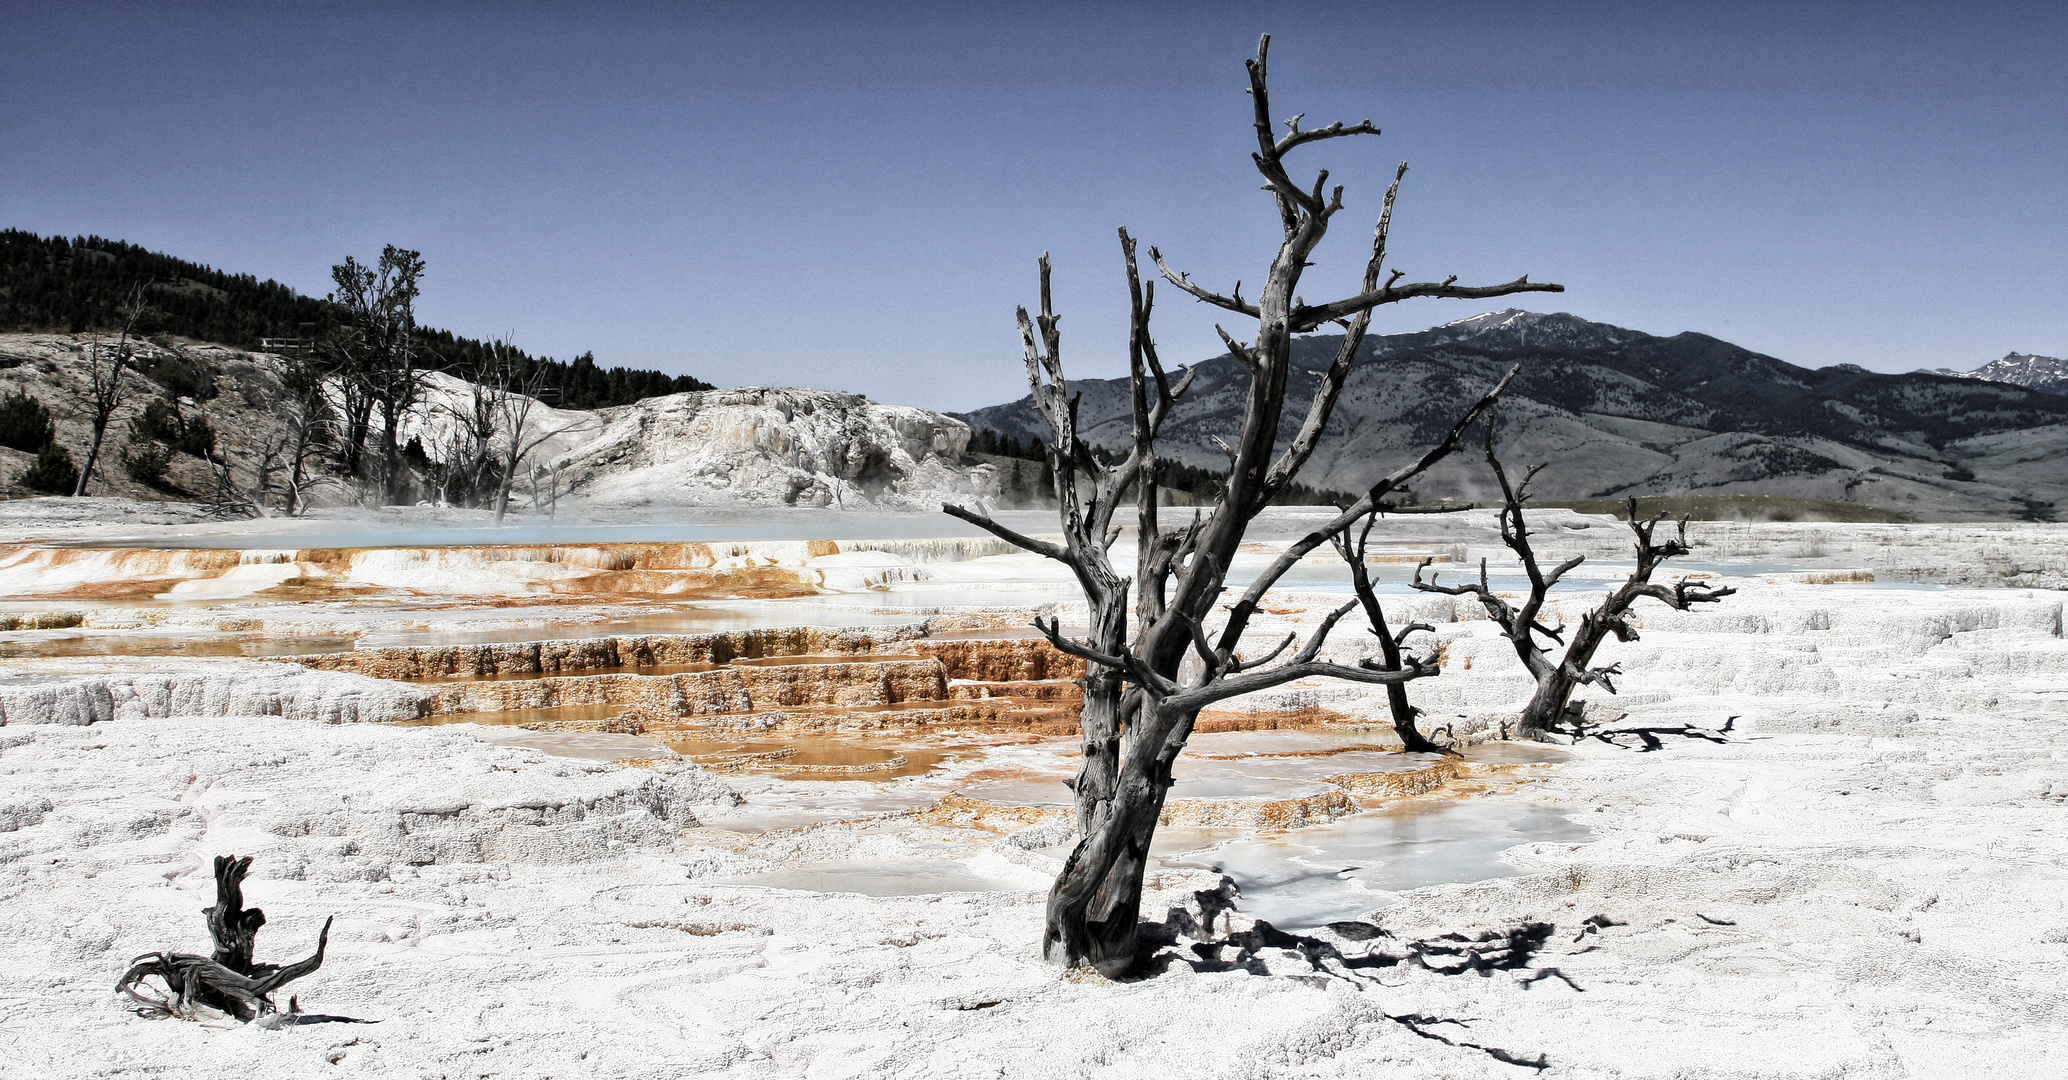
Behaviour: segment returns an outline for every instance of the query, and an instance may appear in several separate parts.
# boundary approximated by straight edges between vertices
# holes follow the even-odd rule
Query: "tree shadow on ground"
[[[1170,909],[1164,921],[1140,923],[1135,978],[1154,978],[1180,963],[1199,973],[1240,971],[1259,976],[1274,976],[1317,985],[1346,981],[1361,988],[1375,984],[1378,971],[1418,967],[1438,975],[1491,977],[1497,972],[1512,972],[1525,989],[1553,979],[1580,993],[1585,989],[1555,966],[1542,963],[1544,950],[1559,930],[1552,922],[1526,921],[1467,934],[1455,932],[1404,941],[1374,922],[1339,921],[1302,931],[1285,931],[1259,919],[1247,929],[1216,933],[1223,915],[1236,910],[1241,890],[1226,876],[1217,888],[1195,892],[1190,905]],[[1450,1037],[1435,1029],[1451,1025],[1461,1034],[1474,1019],[1413,1014],[1386,1015],[1418,1037],[1479,1051],[1496,1060],[1540,1071],[1550,1067],[1546,1058]],[[1601,914],[1582,921],[1573,943],[1619,922]]]

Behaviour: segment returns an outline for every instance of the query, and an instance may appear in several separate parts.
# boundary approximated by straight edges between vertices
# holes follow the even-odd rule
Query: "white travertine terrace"
[[[1547,1061],[1546,1075],[1615,1077],[2068,1076],[2068,990],[2068,652],[2061,589],[2032,586],[2067,567],[2058,526],[1696,526],[1695,536],[1736,546],[1696,557],[1741,593],[1699,615],[1644,609],[1639,641],[1610,647],[1629,675],[1589,707],[1618,726],[1731,728],[1724,744],[1667,736],[1656,752],[1586,741],[1551,765],[1505,766],[1373,813],[1526,800],[1591,831],[1592,841],[1525,841],[1500,856],[1510,875],[1375,894],[1364,920],[1387,938],[1314,927],[1276,944],[1225,914],[1210,934],[1173,919],[1163,974],[1127,985],[1061,974],[1038,959],[1041,891],[1063,833],[1007,796],[1068,762],[1050,743],[997,742],[920,777],[807,781],[744,771],[715,777],[661,753],[640,769],[497,744],[514,731],[359,724],[422,687],[280,663],[172,658],[11,660],[0,701],[0,892],[15,915],[0,933],[0,1074],[96,1078],[165,1067],[189,1077],[249,1076],[253,1060],[282,1075],[1239,1077],[1532,1076],[1480,1048]],[[258,856],[246,895],[266,911],[265,954],[300,954],[326,915],[339,916],[324,968],[296,985],[304,1010],[380,1022],[262,1028],[144,1021],[117,1009],[106,989],[134,954],[202,945],[209,857],[230,851]],[[1494,734],[1525,688],[1488,624],[1450,598],[1386,594],[1397,615],[1436,623],[1446,670],[1412,688],[1428,722],[1468,741]],[[1250,732],[1197,737],[1195,792],[1247,792],[1264,772],[1325,788],[1326,757],[1244,764],[1278,737],[1300,753],[1325,743],[1322,734]],[[1446,935],[1498,937],[1535,922],[1554,927],[1517,967],[1447,975]],[[1219,876],[1192,858],[1153,877],[1146,915],[1196,918]],[[888,586],[994,596],[988,551],[957,558],[902,558],[929,577]],[[1381,718],[1384,706],[1353,688],[1313,685],[1238,706]],[[1339,599],[1312,580],[1278,598],[1255,640],[1309,628]],[[1462,573],[1484,546],[1479,524],[1404,524],[1398,546],[1464,544],[1443,572]],[[186,611],[183,625],[290,618],[257,594],[242,606]],[[1617,538],[1596,519],[1561,525],[1556,543],[1612,559]],[[814,871],[852,873],[856,891],[794,891],[750,883]],[[129,688],[133,710],[58,706],[62,687]],[[1429,963],[1361,966],[1366,949],[1398,955],[1421,942]],[[1242,857],[1298,866],[1294,830],[1282,855],[1251,846]],[[1938,567],[1937,586],[1897,581],[1896,566]],[[1594,591],[1584,583],[1554,613],[1573,619]],[[113,620],[115,606],[40,607]],[[890,895],[922,879],[956,891]]]

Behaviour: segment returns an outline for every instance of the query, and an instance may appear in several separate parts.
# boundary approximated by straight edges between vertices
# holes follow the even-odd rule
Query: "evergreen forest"
[[[223,272],[124,242],[93,236],[68,238],[12,229],[0,231],[0,329],[81,333],[119,329],[130,286],[145,281],[148,306],[137,322],[143,335],[171,335],[256,351],[264,338],[314,340],[344,320],[341,312],[326,299],[304,296],[279,282]],[[626,404],[650,397],[714,388],[688,375],[672,376],[659,371],[600,366],[590,352],[565,362],[511,350],[517,381],[556,391],[561,407],[587,409]],[[419,327],[416,336],[432,367],[465,378],[490,364],[491,344],[438,329]]]

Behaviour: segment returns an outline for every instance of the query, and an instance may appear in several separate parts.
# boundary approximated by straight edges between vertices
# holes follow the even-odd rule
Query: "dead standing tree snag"
[[[1365,560],[1369,536],[1378,521],[1379,510],[1375,508],[1361,524],[1331,535],[1329,539],[1349,569],[1353,589],[1364,612],[1369,630],[1379,643],[1381,664],[1388,670],[1402,667],[1404,639],[1417,631],[1434,633],[1433,626],[1423,623],[1409,623],[1395,631],[1386,618],[1371,581]],[[1402,742],[1404,752],[1425,752],[1455,755],[1455,751],[1434,743],[1420,732],[1416,721],[1421,711],[1409,702],[1404,682],[1386,685],[1389,710],[1396,733]]]
[[[1680,519],[1676,536],[1659,542],[1654,532],[1664,517],[1640,518],[1634,496],[1627,503],[1628,524],[1634,535],[1636,565],[1626,580],[1584,616],[1567,643],[1565,626],[1549,627],[1542,622],[1543,608],[1551,589],[1586,558],[1574,555],[1545,573],[1534,549],[1524,511],[1529,484],[1543,464],[1529,468],[1519,483],[1513,483],[1495,454],[1493,416],[1485,424],[1485,457],[1504,494],[1498,522],[1503,543],[1518,556],[1530,588],[1518,607],[1490,588],[1485,559],[1481,561],[1479,582],[1447,587],[1420,578],[1430,561],[1425,559],[1416,569],[1412,585],[1422,591],[1475,597],[1509,642],[1537,685],[1516,726],[1517,737],[1541,741],[1564,726],[1576,739],[1583,733],[1583,714],[1570,700],[1578,686],[1598,684],[1615,694],[1613,679],[1622,673],[1619,664],[1591,667],[1596,650],[1611,635],[1624,642],[1638,640],[1638,630],[1629,620],[1630,608],[1641,598],[1650,597],[1680,611],[1690,610],[1694,604],[1716,602],[1736,591],[1684,579],[1670,586],[1651,583],[1651,576],[1665,560],[1687,554],[1686,517]],[[1539,644],[1539,638],[1564,647],[1563,654],[1554,658],[1551,646]]]
[[[218,902],[203,911],[214,946],[212,956],[160,952],[137,957],[115,988],[136,1003],[138,1013],[155,1016],[191,1016],[199,1005],[213,1008],[247,1022],[278,1009],[269,997],[276,989],[321,967],[332,920],[326,918],[314,955],[286,966],[253,962],[256,933],[267,922],[262,910],[243,908],[241,886],[253,857],[218,856],[213,860]],[[155,976],[165,987],[162,997],[147,987],[144,980]]]
[[[1384,498],[1457,447],[1468,424],[1492,405],[1513,374],[1464,412],[1443,443],[1379,481],[1363,497],[1273,563],[1229,610],[1217,634],[1209,630],[1232,559],[1250,522],[1291,483],[1320,440],[1376,307],[1420,296],[1479,298],[1562,288],[1526,280],[1475,288],[1444,282],[1401,285],[1399,271],[1381,285],[1391,209],[1404,166],[1386,195],[1359,293],[1343,300],[1309,306],[1296,295],[1301,277],[1342,203],[1342,188],[1327,189],[1325,171],[1307,188],[1292,181],[1283,160],[1295,148],[1332,139],[1379,133],[1369,122],[1301,130],[1296,116],[1277,137],[1267,91],[1267,35],[1248,66],[1258,150],[1252,157],[1278,212],[1284,235],[1255,301],[1208,292],[1149,252],[1167,282],[1199,300],[1257,320],[1256,334],[1247,345],[1220,331],[1232,354],[1251,374],[1242,427],[1227,449],[1231,462],[1215,504],[1177,528],[1159,524],[1157,434],[1192,381],[1188,371],[1173,382],[1159,361],[1150,328],[1155,286],[1138,275],[1133,238],[1120,233],[1131,304],[1129,357],[1134,444],[1123,459],[1103,463],[1078,436],[1075,402],[1064,375],[1046,255],[1040,262],[1040,314],[1018,316],[1033,403],[1053,432],[1047,462],[1063,528],[1061,543],[1035,539],[999,524],[981,511],[945,506],[947,512],[1069,567],[1085,594],[1089,616],[1085,638],[1071,640],[1052,622],[1040,626],[1052,644],[1089,662],[1081,717],[1083,761],[1072,783],[1078,841],[1050,893],[1043,950],[1054,961],[1121,975],[1133,965],[1142,877],[1173,769],[1201,709],[1218,701],[1316,675],[1385,686],[1437,673],[1412,657],[1338,665],[1319,656],[1327,635],[1357,603],[1332,612],[1302,646],[1290,638],[1267,657],[1246,661],[1235,652],[1264,592],[1300,558],[1372,512]],[[1278,450],[1294,336],[1333,323],[1344,328],[1345,338],[1291,441]],[[1138,541],[1134,575],[1124,579],[1110,560],[1116,508],[1131,492],[1136,506]]]
[[[127,371],[134,371],[136,346],[132,339],[138,321],[146,306],[145,291],[147,283],[139,282],[130,287],[123,307],[124,319],[117,343],[110,349],[98,339],[86,346],[89,382],[88,394],[91,434],[89,447],[76,480],[73,497],[83,496],[95,473],[107,429],[124,400],[123,374]]]

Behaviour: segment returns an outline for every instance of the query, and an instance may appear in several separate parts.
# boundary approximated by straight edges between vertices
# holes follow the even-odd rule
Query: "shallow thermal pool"
[[[1514,875],[1519,871],[1498,858],[1501,850],[1534,842],[1581,843],[1592,840],[1592,830],[1573,821],[1563,808],[1498,797],[1462,799],[1418,798],[1318,826],[1272,834],[1246,836],[1229,830],[1167,828],[1158,832],[1151,851],[1163,865],[1207,869],[1232,877],[1241,891],[1240,911],[1283,928],[1311,927],[1356,917],[1391,904],[1387,893],[1450,882],[1467,882]]]
[[[1392,903],[1391,893],[1432,885],[1513,876],[1520,871],[1498,858],[1501,852],[1516,845],[1545,842],[1575,844],[1592,840],[1592,830],[1571,820],[1563,809],[1504,797],[1452,799],[1423,797],[1340,819],[1328,825],[1271,833],[1168,827],[1159,830],[1152,849],[1155,863],[1163,867],[1204,869],[1227,875],[1241,889],[1240,912],[1287,930],[1360,918]],[[721,879],[725,883],[812,892],[899,895],[980,891],[1036,891],[1047,888],[1047,875],[1008,862],[993,852],[941,845],[937,851],[918,850],[895,858],[828,861]],[[1068,849],[1060,845],[1045,852],[1060,859]]]
[[[1391,902],[1390,893],[1439,883],[1476,881],[1518,873],[1498,855],[1520,843],[1586,843],[1593,833],[1559,808],[1500,795],[1463,797],[1427,796],[1403,799],[1323,825],[1290,830],[1163,827],[1151,852],[1160,866],[1211,870],[1231,877],[1242,891],[1241,912],[1287,929],[1357,918]],[[1334,773],[1394,771],[1426,765],[1424,757],[1366,749],[1379,732],[1230,732],[1196,737],[1170,796],[1175,799],[1279,799],[1314,793],[1321,777]],[[941,843],[886,858],[821,862],[722,879],[727,883],[814,892],[901,895],[972,891],[1025,891],[1046,888],[1047,876],[1007,862],[983,843]],[[1061,782],[1075,762],[1069,740],[1051,739],[961,750],[980,761],[951,782],[954,792],[1004,805],[1063,807],[1069,796]],[[742,823],[710,822],[718,828],[758,831],[821,820],[832,805],[806,790],[825,786],[831,802],[859,809],[825,785],[787,785],[787,790],[755,793],[740,810]],[[1563,753],[1546,747],[1494,744],[1472,748],[1473,761],[1514,764],[1556,761]],[[924,793],[908,784],[852,785],[878,792],[871,809],[882,813],[902,793],[912,809],[924,804]],[[1060,860],[1068,850],[1059,846],[1044,853]]]

